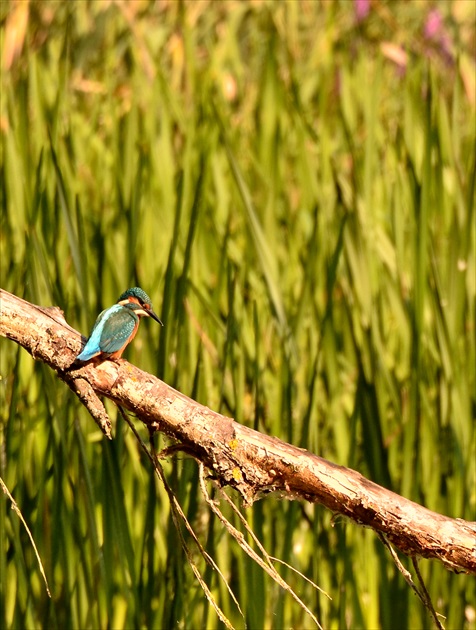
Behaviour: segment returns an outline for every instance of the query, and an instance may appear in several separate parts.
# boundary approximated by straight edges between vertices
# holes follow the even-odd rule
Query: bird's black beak
[[[146,311],[149,316],[151,317],[162,326],[164,326],[163,322],[160,319],[152,309],[150,309]]]

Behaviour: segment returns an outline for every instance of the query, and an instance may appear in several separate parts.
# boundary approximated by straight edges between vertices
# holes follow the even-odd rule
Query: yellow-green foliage
[[[475,468],[475,163],[474,2],[432,2],[200,1],[49,2],[2,2],[1,9],[1,283],[4,288],[40,305],[60,305],[68,321],[86,335],[100,310],[112,304],[127,287],[141,285],[151,297],[165,328],[144,323],[126,357],[195,399],[242,422],[358,470],[376,482],[443,514],[476,521]],[[156,483],[128,428],[118,418],[113,443],[106,442],[79,403],[49,370],[7,340],[0,340],[0,472],[32,529],[54,598],[48,602],[30,542],[5,498],[0,504],[0,628],[214,628],[220,626],[186,562],[170,517],[167,495]],[[373,533],[334,517],[321,507],[276,500],[271,495],[245,513],[270,554],[288,562],[329,592],[331,602],[284,566],[278,567],[326,628],[427,628],[431,621]],[[291,597],[282,592],[229,540],[200,498],[195,461],[179,456],[168,463],[165,471],[200,539],[219,564],[241,603],[249,628],[306,628],[310,623]],[[420,567],[436,609],[447,617],[446,628],[475,628],[475,582],[423,560]],[[222,608],[238,628],[244,624],[219,577],[196,560]]]

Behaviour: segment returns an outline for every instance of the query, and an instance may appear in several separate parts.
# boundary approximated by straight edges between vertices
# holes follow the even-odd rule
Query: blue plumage
[[[91,335],[82,351],[77,358],[81,361],[87,361],[101,353],[111,354],[120,350],[130,337],[139,321],[138,317],[132,310],[117,304],[101,312],[98,317],[92,331]]]
[[[76,359],[83,362],[88,361],[97,356],[102,355],[106,358],[119,358],[127,345],[135,336],[142,316],[150,316],[163,326],[161,321],[153,310],[150,298],[142,289],[135,287],[127,291],[120,296],[117,304],[101,312],[96,321],[86,345]]]

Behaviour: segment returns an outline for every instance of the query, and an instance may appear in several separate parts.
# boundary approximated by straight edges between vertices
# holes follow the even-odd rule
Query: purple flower
[[[438,37],[441,33],[443,29],[443,20],[441,14],[438,9],[434,9],[429,12],[426,20],[424,32],[426,37],[429,39],[438,39]]]
[[[445,28],[442,15],[438,9],[432,9],[428,14],[425,22],[424,31],[424,35],[428,42],[441,53],[447,62],[451,62],[453,60],[451,40]]]
[[[354,0],[354,6],[357,22],[361,22],[366,18],[370,11],[370,0]]]

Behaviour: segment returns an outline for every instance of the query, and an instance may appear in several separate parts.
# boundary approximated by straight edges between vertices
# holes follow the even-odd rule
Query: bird
[[[76,357],[75,361],[86,362],[96,357],[103,359],[117,359],[121,357],[126,347],[134,338],[137,332],[141,317],[151,317],[161,325],[164,325],[154,311],[152,305],[151,300],[145,291],[138,287],[133,287],[124,292],[119,298],[116,304],[102,311],[97,318],[90,335],[82,351]]]

